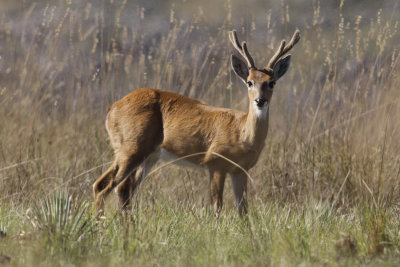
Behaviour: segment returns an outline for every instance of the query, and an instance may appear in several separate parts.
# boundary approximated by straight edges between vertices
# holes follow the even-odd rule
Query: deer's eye
[[[247,82],[248,87],[252,87],[253,85],[253,81],[252,80]]]
[[[269,84],[270,89],[273,89],[275,85],[275,81],[271,81]]]

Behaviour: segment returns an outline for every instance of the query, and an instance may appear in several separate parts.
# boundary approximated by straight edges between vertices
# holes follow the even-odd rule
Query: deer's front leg
[[[210,193],[211,203],[215,210],[216,214],[217,218],[218,217],[222,207],[223,203],[223,195],[224,185],[226,174],[220,171],[214,170],[209,170],[210,174]]]
[[[240,174],[231,174],[231,178],[232,186],[236,201],[236,205],[241,216],[247,213],[247,202],[246,198],[247,190],[247,178],[246,174],[242,173],[238,173]]]

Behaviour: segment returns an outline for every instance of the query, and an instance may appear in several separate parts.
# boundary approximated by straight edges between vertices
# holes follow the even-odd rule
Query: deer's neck
[[[244,143],[251,146],[259,152],[260,152],[264,145],[265,140],[268,132],[269,118],[269,107],[264,107],[264,110],[260,110],[253,104],[252,100],[249,105],[249,109],[248,113],[244,116],[244,120],[243,127],[241,133],[241,138]]]

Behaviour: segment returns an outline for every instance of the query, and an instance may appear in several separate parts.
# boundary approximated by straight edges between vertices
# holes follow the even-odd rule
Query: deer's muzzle
[[[266,99],[262,98],[257,98],[255,101],[257,105],[257,107],[262,108],[267,101]]]

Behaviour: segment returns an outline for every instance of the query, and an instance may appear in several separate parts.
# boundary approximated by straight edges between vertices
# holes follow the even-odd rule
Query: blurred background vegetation
[[[240,39],[247,41],[259,68],[268,61],[281,39],[290,38],[295,29],[301,29],[302,41],[293,51],[293,63],[289,74],[278,84],[271,109],[271,129],[267,147],[257,173],[263,183],[264,192],[273,192],[274,169],[284,183],[309,193],[310,174],[313,178],[313,186],[330,188],[341,181],[360,159],[355,153],[363,158],[378,154],[383,143],[393,142],[386,146],[385,155],[393,148],[393,154],[398,147],[398,118],[397,114],[399,41],[398,26],[398,1],[331,1],[327,4],[316,1],[212,1],[111,1],[2,1],[0,17],[1,143],[0,149],[1,167],[6,168],[15,164],[20,164],[1,172],[3,198],[13,199],[49,189],[60,184],[78,184],[86,195],[90,195],[90,183],[101,173],[101,168],[76,179],[71,179],[83,171],[110,161],[111,154],[103,124],[107,107],[135,88],[146,87],[160,88],[197,98],[210,104],[247,110],[246,89],[231,71],[229,57],[234,51],[227,37],[227,31],[237,28]],[[310,166],[308,160],[315,161],[315,145],[322,157]],[[348,186],[358,187],[351,183],[357,174],[351,171]],[[315,165],[325,161],[326,164],[316,174]],[[367,172],[371,183],[382,180]],[[326,195],[325,190],[313,190],[320,198]],[[299,177],[298,171],[309,173]],[[393,166],[391,171],[396,174],[397,168]],[[333,160],[337,155],[341,161]]]
[[[273,202],[278,217],[280,204],[288,211],[309,207],[312,211],[326,204],[335,211],[332,216],[362,216],[353,226],[360,235],[353,234],[361,247],[356,254],[360,257],[378,254],[388,248],[398,253],[398,217],[400,161],[400,118],[398,105],[400,98],[400,42],[399,25],[400,9],[398,0],[374,1],[320,1],[316,0],[276,1],[208,1],[134,1],[120,0],[12,1],[0,0],[0,204],[4,231],[19,231],[17,226],[10,227],[9,218],[24,213],[32,207],[32,203],[61,190],[67,191],[77,201],[92,201],[92,184],[113,158],[104,125],[106,112],[109,105],[137,87],[152,87],[177,92],[214,105],[247,110],[247,91],[231,70],[229,59],[234,50],[227,36],[228,30],[237,29],[240,40],[246,40],[258,67],[265,65],[282,39],[289,39],[296,28],[301,31],[302,39],[292,51],[292,65],[287,75],[277,84],[270,110],[270,129],[266,147],[257,165],[251,172],[254,181],[249,188],[250,205],[261,210]],[[160,170],[143,184],[136,197],[137,203],[147,206],[177,207],[187,211],[205,207],[208,201],[208,179],[204,171],[170,166]],[[233,197],[228,183],[224,202],[227,212],[233,209]],[[362,205],[371,206],[370,213],[350,213],[354,209],[364,210]],[[354,243],[352,237],[343,241],[345,249]],[[291,246],[296,246],[305,240],[290,240]],[[314,244],[316,251],[324,248]]]

